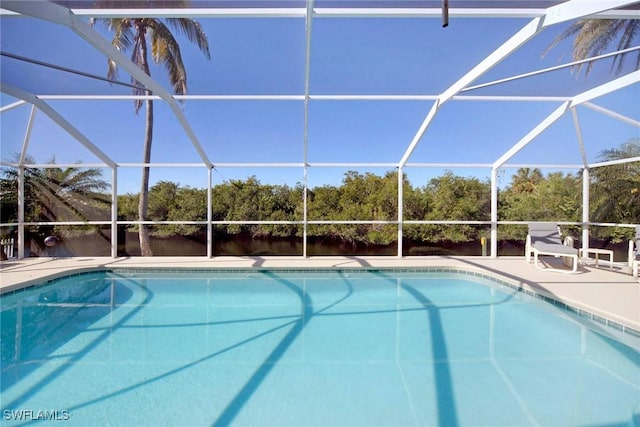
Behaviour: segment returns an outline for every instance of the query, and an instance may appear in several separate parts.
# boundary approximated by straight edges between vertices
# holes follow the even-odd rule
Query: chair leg
[[[566,273],[573,273],[577,272],[579,262],[579,258],[578,254],[574,255],[570,255],[560,254],[554,256],[558,257],[562,257],[564,261],[568,259],[572,260],[572,266],[571,270],[564,269],[550,268],[541,268],[539,261],[539,257],[540,253],[536,249],[532,250],[533,256],[533,262],[536,269]],[[569,265],[565,263],[565,265]]]
[[[534,250],[533,253],[533,262],[536,269],[542,270],[539,263],[539,254],[538,252]]]

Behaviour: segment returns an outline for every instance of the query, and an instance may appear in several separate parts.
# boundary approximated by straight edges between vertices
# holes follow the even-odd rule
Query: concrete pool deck
[[[253,268],[274,269],[373,268],[455,268],[481,272],[503,280],[511,284],[586,311],[640,332],[640,284],[631,275],[629,266],[615,262],[611,271],[608,263],[602,262],[596,267],[591,260],[581,263],[575,275],[536,269],[532,263],[527,263],[524,257],[502,257],[495,259],[487,257],[453,257],[437,256],[401,258],[395,257],[370,257],[348,256],[316,257],[269,257],[142,257],[126,258],[94,257],[59,258],[30,258],[0,262],[0,293],[39,283],[53,278],[84,271],[125,268],[210,269]],[[545,262],[556,262],[554,258],[544,258]]]

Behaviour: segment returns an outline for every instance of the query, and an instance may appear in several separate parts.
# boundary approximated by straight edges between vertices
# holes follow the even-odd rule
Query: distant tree
[[[286,185],[281,186],[275,185],[263,185],[254,175],[245,180],[230,180],[213,188],[213,219],[217,221],[295,221],[299,206],[302,202],[302,188],[293,189]],[[261,225],[255,224],[243,226],[238,224],[232,224],[226,227],[227,233],[236,234],[247,231],[253,237],[262,237],[268,235],[287,236],[296,235],[297,227],[293,225]]]
[[[531,192],[519,191],[517,186],[512,185],[500,192],[498,212],[500,221],[563,221],[572,222],[581,220],[582,202],[581,177],[570,173],[554,172],[542,178]],[[500,230],[501,236],[506,239],[523,239],[526,235],[526,227],[510,225],[503,225]]]
[[[636,19],[579,19],[554,39],[544,52],[543,56],[560,43],[565,40],[573,38],[573,61],[585,59],[605,53],[610,45],[615,44],[618,51],[633,46],[635,40],[640,37],[640,20]],[[632,51],[615,57],[612,64],[612,71],[615,67],[617,73],[621,71],[625,59]],[[636,55],[635,69],[640,68],[640,52],[633,52]],[[593,68],[593,62],[587,62],[586,66],[585,75]],[[585,64],[575,65],[575,69],[578,73]]]
[[[150,189],[149,196],[148,216],[150,220],[157,221],[164,221],[169,219],[169,215],[177,208],[177,197],[179,190],[179,184],[172,182],[162,180],[153,185]]]
[[[308,202],[307,206],[308,212],[308,218],[311,220],[327,220],[334,219],[336,214],[340,209],[340,188],[332,185],[323,185],[308,190]],[[339,232],[334,225],[315,224],[308,226],[309,234],[313,236],[322,236],[337,239],[339,238]]]
[[[118,219],[125,221],[132,221],[136,219],[138,210],[137,208],[139,203],[139,194],[134,194],[128,193],[123,195],[118,195]],[[130,228],[137,230],[137,226],[133,226]]]
[[[513,192],[518,193],[530,193],[534,191],[539,183],[543,180],[543,176],[541,171],[537,168],[532,169],[528,168],[520,168],[515,175],[512,176],[512,180],[510,188]]]
[[[309,191],[309,199],[308,204],[309,218],[313,220],[337,220],[341,221],[360,220],[364,221],[373,220],[394,221],[397,217],[397,171],[390,171],[381,176],[368,172],[363,174],[355,171],[349,171],[344,174],[342,185],[338,187],[328,185],[314,188]],[[354,244],[389,244],[397,239],[396,227],[385,224],[323,224],[310,227],[311,235],[329,237]]]
[[[302,220],[303,216],[303,188],[300,184],[293,187],[285,185],[270,186],[270,191],[273,196],[273,200],[275,204],[270,215],[270,219],[276,221],[291,221]],[[297,225],[274,224],[272,225],[266,225],[264,228],[267,234],[276,237],[283,237],[302,236],[302,228]]]
[[[172,209],[169,213],[167,219],[171,221],[206,221],[208,212],[207,207],[207,191],[204,189],[199,189],[188,187],[180,187],[177,192],[175,202]],[[172,225],[167,229],[173,232],[185,236],[189,236],[196,235],[203,232],[203,226],[183,224],[184,225]]]
[[[102,179],[102,171],[98,168],[55,167],[55,157],[48,161],[52,167],[42,168],[28,167],[36,162],[32,156],[27,156],[25,160],[24,177],[24,209],[26,222],[42,222],[83,221],[105,219],[109,218],[110,198],[105,192],[111,186]],[[18,222],[18,186],[19,172],[18,168],[5,167],[1,171],[0,186],[1,204],[0,215],[2,222]],[[32,232],[39,235],[41,227],[35,227]],[[16,154],[14,162],[18,162]],[[98,233],[102,234],[98,228]]]
[[[597,222],[606,222],[636,224],[640,223],[640,162],[631,162],[594,168],[591,171],[592,182],[591,189],[591,218]],[[632,138],[618,147],[602,151],[598,158],[603,161],[610,161],[636,157],[640,157],[640,138]]]
[[[93,210],[99,209],[102,213],[110,201],[104,191],[111,187],[102,178],[102,171],[97,168],[76,168],[72,167],[64,168],[55,167],[37,168],[25,166],[24,183],[25,221],[29,222],[48,221],[59,221],[88,220]],[[18,203],[18,168],[3,168],[0,184],[5,209],[2,214],[3,222],[17,221]],[[32,156],[26,156],[25,165],[36,163]],[[55,165],[55,157],[46,162],[51,165]]]
[[[393,220],[397,218],[397,172],[388,172],[382,177],[369,172],[363,174],[353,171],[349,171],[344,176],[341,188],[339,201],[340,219],[349,220]]]
[[[428,195],[431,204],[430,208],[425,214],[425,220],[454,220],[485,221],[490,220],[490,205],[491,195],[489,182],[472,177],[463,177],[455,175],[452,171],[447,171],[444,175],[430,180],[424,190]],[[456,242],[472,240],[478,238],[478,228],[471,225],[429,225],[422,227],[423,232],[422,239],[433,241],[447,240]]]

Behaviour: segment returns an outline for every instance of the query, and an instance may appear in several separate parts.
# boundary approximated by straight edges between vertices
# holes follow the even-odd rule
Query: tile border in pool
[[[509,281],[499,276],[470,268],[452,267],[428,267],[366,267],[326,268],[300,267],[296,268],[276,267],[256,267],[248,268],[244,267],[214,268],[161,268],[139,267],[99,267],[86,269],[66,274],[62,273],[42,282],[27,284],[22,287],[4,290],[0,295],[2,297],[29,291],[39,287],[49,285],[68,278],[98,273],[127,274],[164,274],[187,273],[198,274],[213,273],[218,274],[231,273],[236,274],[241,273],[245,274],[269,271],[281,273],[325,273],[329,272],[368,273],[382,272],[401,273],[453,273],[486,279],[495,283],[544,301],[563,311],[569,312],[615,330],[640,339],[640,330],[631,327],[552,297],[545,293],[532,290],[515,281]]]

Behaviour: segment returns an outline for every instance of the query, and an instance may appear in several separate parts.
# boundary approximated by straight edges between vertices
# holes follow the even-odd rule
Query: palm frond
[[[556,37],[552,41],[543,52],[542,57],[546,56],[549,52],[559,44],[564,41],[570,38],[575,34],[581,32],[586,20],[582,20],[576,22]]]
[[[100,24],[113,34],[111,42],[112,46],[121,52],[127,51],[132,45],[133,33],[131,20],[127,18],[91,18],[90,23],[92,25]],[[107,78],[116,78],[118,74],[117,64],[110,57],[108,61]]]
[[[186,94],[187,90],[187,81],[186,70],[183,62],[179,45],[177,41],[173,36],[169,28],[160,21],[155,21],[152,27],[153,31],[149,34],[151,41],[153,57],[156,63],[161,63],[167,72],[171,84],[174,92],[179,95]]]
[[[631,19],[579,19],[555,38],[543,52],[543,57],[560,43],[574,37],[572,57],[575,62],[605,53],[610,46],[616,46],[620,50],[630,47],[640,34],[640,21]],[[623,61],[631,52],[617,55],[613,58],[612,69],[619,73],[622,69]],[[585,76],[591,71],[595,62],[591,61],[586,63],[576,65],[572,70],[579,73],[585,66]],[[640,67],[640,51],[637,54],[636,68]]]
[[[636,20],[627,20],[630,21],[624,30],[623,34],[618,45],[618,50],[626,49],[632,46],[634,40],[640,32],[640,21]],[[625,55],[615,56],[612,66],[612,70],[617,61],[618,64],[615,72],[621,72],[625,57]],[[637,54],[636,64],[635,69],[640,68],[640,53]]]
[[[190,42],[195,43],[203,54],[209,59],[211,58],[210,53],[208,39],[199,22],[191,19],[183,18],[168,18],[167,22],[171,28],[175,29],[180,34],[184,35]]]

